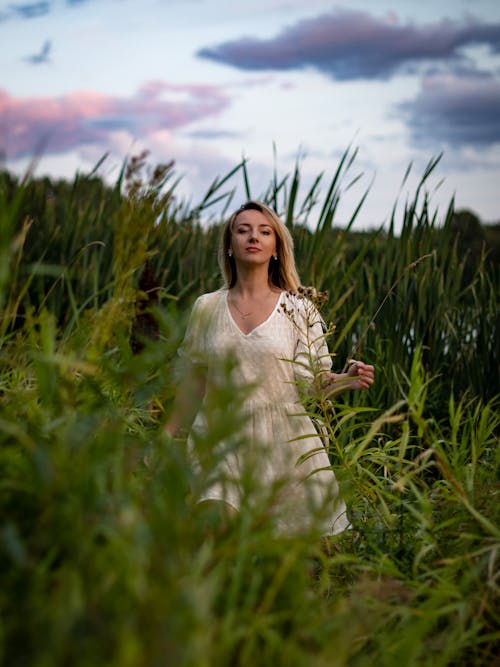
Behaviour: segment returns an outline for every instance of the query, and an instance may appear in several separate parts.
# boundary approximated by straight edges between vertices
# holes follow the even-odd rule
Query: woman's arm
[[[165,432],[173,436],[177,436],[181,431],[189,429],[200,406],[205,393],[206,383],[206,368],[197,364],[192,364],[186,374],[180,380],[174,402],[172,413],[163,428]]]
[[[210,310],[206,308],[207,300],[211,295],[202,295],[196,299],[190,314],[184,338],[179,350],[179,356],[183,362],[177,370],[175,383],[177,388],[172,411],[163,428],[164,432],[174,436],[178,435],[181,431],[189,429],[200,406],[205,393],[207,368],[206,363],[206,344]]]
[[[349,370],[345,373],[335,373],[331,371],[331,358],[325,338],[325,330],[323,321],[317,309],[312,302],[307,299],[294,299],[292,303],[291,316],[297,336],[297,341],[294,359],[296,380],[301,383],[305,394],[328,399],[348,391],[357,390],[366,390],[374,383],[374,366],[366,364],[361,361],[351,360]]]

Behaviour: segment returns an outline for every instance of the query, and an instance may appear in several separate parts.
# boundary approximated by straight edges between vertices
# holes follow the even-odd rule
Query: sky
[[[196,206],[214,179],[223,177],[245,157],[252,196],[261,197],[276,171],[282,179],[299,163],[302,182],[299,199],[304,197],[319,174],[323,197],[346,149],[358,153],[343,181],[337,224],[346,223],[367,187],[368,195],[354,228],[378,227],[388,222],[396,201],[397,220],[430,160],[443,154],[427,184],[432,208],[443,216],[453,196],[456,208],[472,209],[485,223],[500,221],[500,3],[496,0],[352,0],[341,2],[314,0],[55,0],[14,2],[0,2],[0,163],[15,173],[24,174],[37,156],[35,174],[72,179],[77,172],[89,173],[104,154],[108,155],[98,172],[110,183],[115,182],[124,159],[148,149],[150,165],[174,160],[179,182],[177,193]],[[234,208],[244,201],[243,180],[240,170],[226,183],[224,192],[235,188]],[[410,164],[410,177],[401,184]]]

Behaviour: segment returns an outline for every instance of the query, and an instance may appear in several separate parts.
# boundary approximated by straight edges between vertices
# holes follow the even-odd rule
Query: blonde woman
[[[323,392],[327,397],[349,390],[367,390],[374,382],[374,367],[360,362],[354,363],[347,373],[335,375],[324,336],[321,317],[312,303],[300,293],[300,283],[294,259],[292,238],[288,229],[268,206],[258,201],[248,201],[233,214],[223,229],[219,258],[225,284],[220,290],[200,296],[195,302],[181,352],[196,370],[200,396],[206,396],[211,387],[222,381],[221,362],[229,353],[235,365],[231,383],[250,392],[244,403],[244,433],[246,446],[242,448],[221,445],[215,471],[210,471],[204,488],[197,500],[238,511],[244,501],[241,480],[244,475],[253,477],[257,486],[269,491],[269,509],[279,531],[296,533],[318,525],[323,535],[334,535],[349,526],[344,504],[338,496],[338,486],[323,444],[301,402],[301,392]],[[178,431],[181,416],[193,402],[191,388],[188,394],[180,389],[177,408],[166,428],[172,434]],[[206,424],[202,397],[201,406],[192,424],[192,434],[203,434]]]

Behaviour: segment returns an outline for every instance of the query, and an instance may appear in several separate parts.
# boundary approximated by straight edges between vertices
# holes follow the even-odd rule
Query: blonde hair
[[[275,286],[296,294],[300,284],[300,281],[295,264],[293,245],[293,240],[289,230],[283,223],[275,212],[265,204],[251,199],[237,209],[225,224],[222,233],[219,251],[219,263],[227,289],[233,287],[237,281],[237,273],[234,257],[229,255],[232,229],[239,214],[248,210],[256,210],[264,215],[275,232],[276,236],[277,261],[273,257],[270,261],[268,271],[270,283]]]

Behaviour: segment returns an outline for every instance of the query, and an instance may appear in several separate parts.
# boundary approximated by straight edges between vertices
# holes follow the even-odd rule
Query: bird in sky
[[[49,63],[50,59],[49,55],[51,50],[52,44],[50,40],[46,40],[41,49],[38,53],[33,54],[24,58],[25,61],[33,65],[37,65]]]

